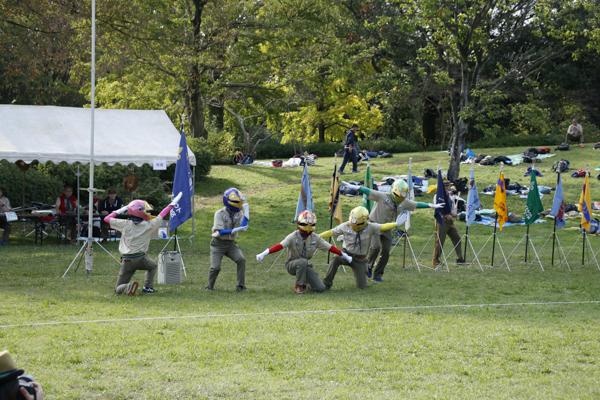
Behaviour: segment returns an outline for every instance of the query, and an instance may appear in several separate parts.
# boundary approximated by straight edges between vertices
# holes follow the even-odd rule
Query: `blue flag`
[[[192,217],[192,200],[194,192],[193,181],[190,167],[187,144],[184,131],[182,130],[180,143],[179,145],[178,156],[176,164],[172,199],[181,192],[182,196],[178,204],[170,211],[170,229],[173,230]]]
[[[556,218],[556,227],[560,229],[566,224],[564,217],[564,212],[565,208],[564,203],[562,182],[560,173],[558,173],[557,182],[553,204],[551,209],[550,214]]]
[[[470,174],[470,178],[468,190],[468,194],[466,208],[466,225],[470,226],[476,217],[476,210],[481,206],[477,190],[477,188],[474,176],[474,171],[475,170],[471,169]]]
[[[307,167],[305,164],[302,178],[301,185],[296,211],[295,218],[295,222],[299,213],[306,210],[313,212],[314,206],[311,186],[308,173]]]
[[[448,195],[444,186],[441,170],[438,170],[438,178],[437,189],[435,199],[435,204],[439,204],[444,203],[444,207],[435,209],[434,216],[440,225],[443,224],[443,216],[452,213],[452,207]]]

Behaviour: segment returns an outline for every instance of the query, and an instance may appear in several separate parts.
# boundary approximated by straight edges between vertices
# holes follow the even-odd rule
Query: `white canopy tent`
[[[44,163],[48,161],[59,163],[64,161],[70,164],[80,163],[84,165],[90,162],[90,134],[91,116],[90,109],[66,107],[46,106],[0,105],[0,160],[5,159],[11,162],[22,161],[29,164],[34,160]],[[103,163],[140,166],[144,164],[153,164],[153,160],[166,160],[167,165],[176,163],[180,138],[180,134],[170,120],[164,110],[133,110],[95,109],[95,129],[94,164],[99,165]],[[191,167],[196,165],[195,156],[188,147],[188,151]]]

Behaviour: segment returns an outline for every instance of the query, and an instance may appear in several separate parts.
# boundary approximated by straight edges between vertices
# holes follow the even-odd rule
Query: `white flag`
[[[474,170],[471,168],[470,175],[468,194],[466,208],[466,225],[470,226],[476,217],[476,210],[480,207],[480,203],[478,193],[474,176]]]

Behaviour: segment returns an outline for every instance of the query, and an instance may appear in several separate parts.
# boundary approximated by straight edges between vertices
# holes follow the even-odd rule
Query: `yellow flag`
[[[589,232],[590,228],[592,215],[591,212],[592,208],[590,187],[589,186],[589,176],[590,175],[586,174],[583,188],[578,206],[578,210],[582,213],[581,221],[581,225],[585,230]]]
[[[339,190],[339,182],[337,174],[337,160],[336,160],[330,188],[329,210],[333,218],[340,224],[342,223],[343,219],[341,201]]]
[[[496,188],[494,204],[494,209],[498,215],[498,222],[500,230],[502,230],[503,224],[508,221],[508,213],[506,201],[506,192],[504,176],[502,172],[501,172]]]

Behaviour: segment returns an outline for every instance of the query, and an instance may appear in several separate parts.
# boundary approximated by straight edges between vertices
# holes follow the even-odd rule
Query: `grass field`
[[[113,295],[119,265],[96,246],[93,275],[86,275],[82,266],[61,277],[80,248],[51,245],[36,246],[13,229],[12,246],[0,249],[0,349],[9,349],[19,366],[35,376],[51,399],[261,399],[536,398],[599,399],[600,353],[600,272],[596,264],[581,265],[581,245],[569,255],[570,268],[551,264],[548,244],[540,255],[545,266],[522,264],[525,247],[517,248],[510,260],[510,269],[449,266],[449,270],[402,268],[403,247],[395,248],[381,284],[370,283],[366,290],[357,290],[351,271],[338,273],[332,292],[294,295],[294,278],[285,271],[281,257],[271,269],[277,255],[269,255],[259,264],[254,255],[277,243],[296,228],[293,221],[302,169],[226,166],[215,166],[208,180],[197,184],[195,243],[190,243],[191,222],[180,228],[182,252],[187,271],[183,285],[157,285],[158,294],[130,297]],[[247,258],[247,293],[235,293],[235,264],[225,259],[214,292],[205,292],[209,263],[209,240],[214,212],[223,205],[218,194],[233,185],[247,193],[251,216],[250,229],[240,235],[239,244]],[[413,157],[413,173],[421,173],[424,167],[447,169],[447,155],[440,153],[418,153],[373,160],[373,178],[407,173],[407,158]],[[315,199],[318,233],[329,228],[327,197],[334,160],[325,158],[309,169]],[[410,236],[414,249],[420,252],[433,231],[433,210],[419,210],[413,214]],[[587,147],[566,152],[572,170],[599,166],[600,154]],[[513,225],[498,234],[504,250],[510,253],[525,233],[525,227]],[[565,202],[577,203],[584,180],[564,175]],[[478,189],[497,181],[500,167],[475,167]],[[539,250],[552,231],[552,221],[530,226],[534,244]],[[478,250],[494,230],[489,226],[471,225],[469,235]],[[537,184],[554,187],[556,176],[547,170],[560,154],[537,165],[544,175]],[[527,165],[504,168],[506,178],[528,185],[529,177],[523,177]],[[558,233],[566,252],[579,237],[579,231],[562,229]],[[523,215],[525,199],[508,197],[509,210]],[[524,148],[473,150],[494,155],[517,154]],[[326,270],[327,254],[320,253],[313,261],[322,278]],[[360,198],[342,198],[345,219]],[[148,254],[156,256],[166,243],[153,240]],[[600,186],[592,174],[592,199],[600,197]],[[491,209],[494,196],[480,196],[484,206]],[[599,237],[589,236],[592,249],[600,250]],[[423,252],[423,263],[432,258],[433,245]],[[116,242],[105,246],[113,255],[119,255]],[[491,248],[482,252],[484,263],[490,264]],[[553,194],[541,199],[545,208],[550,208]],[[577,227],[580,219],[571,219],[565,228]],[[363,174],[344,176],[362,181]],[[468,176],[468,166],[463,166],[460,176]],[[465,224],[457,222],[458,231],[464,232]],[[430,203],[431,195],[419,199]]]

